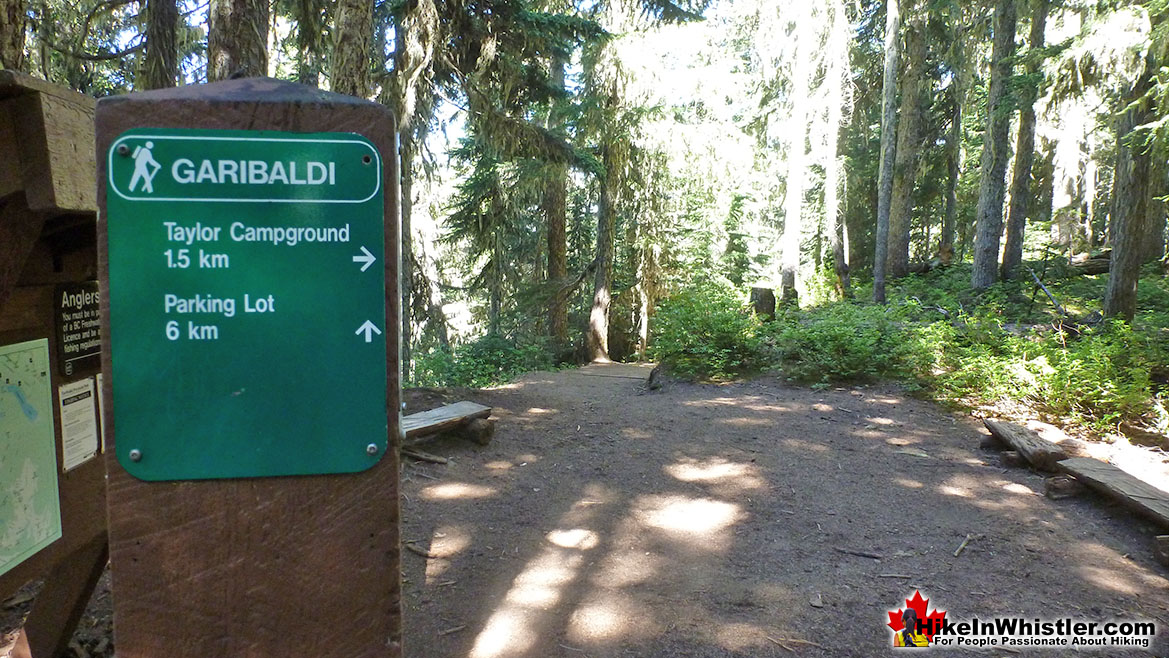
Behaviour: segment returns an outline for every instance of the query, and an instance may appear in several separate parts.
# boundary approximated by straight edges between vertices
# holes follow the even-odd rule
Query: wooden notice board
[[[0,566],[0,600],[33,579],[44,578],[44,586],[35,600],[13,656],[39,658],[61,655],[106,563],[105,470],[93,436],[96,432],[96,406],[91,395],[99,372],[97,360],[81,360],[68,369],[62,357],[61,288],[92,287],[96,274],[93,126],[94,100],[80,94],[14,71],[0,71],[0,346],[47,342],[49,399],[26,400],[28,418],[51,425],[55,464],[36,464],[36,468],[54,469],[59,506],[60,536],[36,552]],[[22,381],[0,382],[10,411],[14,399],[29,392]],[[62,418],[60,392],[80,389],[86,393],[69,395],[68,418]],[[0,468],[4,487],[12,487],[11,471]],[[5,420],[18,426],[22,419],[19,410]],[[53,472],[38,473],[41,482],[52,482]],[[74,443],[63,446],[63,430]],[[0,504],[0,515],[12,513]],[[17,372],[9,362],[7,372]],[[45,510],[33,509],[34,517]]]
[[[375,103],[266,78],[253,78],[101,99],[97,109],[98,198],[101,210],[98,225],[99,271],[104,291],[110,284],[108,158],[121,135],[141,130],[276,131],[289,135],[332,133],[356,134],[373,145],[384,164],[384,257],[376,265],[384,274],[384,318],[373,318],[387,344],[385,414],[390,446],[372,468],[355,473],[148,482],[131,476],[116,457],[120,417],[107,407],[106,426],[111,565],[114,585],[116,647],[120,658],[343,656],[347,658],[401,656],[398,500],[399,370],[397,358],[399,298],[397,292],[399,249],[396,130],[392,113]],[[113,373],[109,298],[119,292],[102,297],[103,367]],[[121,387],[132,385],[108,375],[103,385],[113,408]],[[185,176],[185,165],[161,162],[157,190],[164,175]],[[163,230],[164,218],[143,214],[143,231]],[[157,432],[181,434],[160,422]],[[231,254],[232,243],[223,241],[224,253]],[[212,360],[198,367],[216,368]]]

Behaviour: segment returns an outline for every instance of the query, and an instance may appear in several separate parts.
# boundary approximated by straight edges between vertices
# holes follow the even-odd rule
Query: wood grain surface
[[[62,454],[58,386],[96,375],[97,364],[79,365],[69,376],[62,376],[57,346],[55,284],[92,280],[96,272],[94,165],[92,155],[94,101],[77,93],[19,73],[0,70],[0,214],[0,345],[46,338],[49,344],[51,403],[58,463]],[[99,457],[57,476],[63,536],[0,576],[0,598],[5,598],[32,579],[46,579],[15,647],[14,657],[42,658],[61,655],[106,563],[105,468]]]
[[[1060,469],[1074,476],[1078,480],[1090,487],[1107,495],[1131,510],[1140,514],[1164,528],[1169,528],[1169,494],[1141,480],[1111,464],[1088,458],[1073,458],[1058,462]]]
[[[115,607],[115,642],[119,658],[244,658],[310,656],[353,658],[401,655],[397,450],[392,448],[376,467],[360,474],[159,483],[137,481],[120,466],[111,447],[108,451],[110,535]],[[97,113],[97,154],[105,153],[118,134],[137,127],[357,132],[378,147],[386,164],[385,222],[386,332],[388,355],[387,407],[391,446],[397,447],[399,431],[398,328],[398,214],[395,122],[389,110],[377,104],[265,78],[254,78],[109,98],[99,102]],[[98,221],[99,268],[104,290],[109,288],[105,222]],[[103,365],[109,373],[110,356],[108,295],[102,295]],[[98,158],[98,198],[105,209],[105,164]],[[117,418],[110,414],[107,436],[116,442]],[[107,394],[117,396],[118,381],[106,377]]]

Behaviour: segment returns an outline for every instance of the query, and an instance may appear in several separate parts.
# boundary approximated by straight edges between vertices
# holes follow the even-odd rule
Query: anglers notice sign
[[[254,131],[133,129],[120,135],[102,157],[107,158],[109,289],[113,407],[118,461],[133,475],[145,481],[355,472],[369,468],[385,454],[387,437],[385,307],[382,154],[365,138],[355,134]]]
[[[63,375],[71,375],[76,371],[99,366],[101,345],[100,328],[100,297],[98,281],[83,282],[58,285],[55,292],[56,308],[55,321],[57,332],[57,347],[59,367]]]

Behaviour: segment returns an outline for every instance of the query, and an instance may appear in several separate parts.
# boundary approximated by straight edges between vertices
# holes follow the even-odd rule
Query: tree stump
[[[776,298],[773,289],[752,287],[750,297],[751,303],[757,316],[769,320],[775,318]]]
[[[1010,450],[1004,450],[1000,455],[1000,462],[1004,467],[1013,468],[1019,468],[1028,466],[1028,462],[1018,451]]]
[[[1159,563],[1165,566],[1169,566],[1169,535],[1159,535],[1154,538],[1154,554]]]
[[[485,446],[489,444],[494,436],[495,427],[494,420],[478,418],[469,421],[460,429],[459,433],[462,437],[471,441],[481,446]]]
[[[1086,487],[1075,479],[1065,475],[1047,478],[1045,481],[1045,493],[1046,497],[1052,500],[1060,500],[1066,498],[1077,496],[1086,491]]]
[[[646,386],[647,389],[652,391],[662,389],[663,377],[662,365],[659,364],[652,369],[647,379]]]

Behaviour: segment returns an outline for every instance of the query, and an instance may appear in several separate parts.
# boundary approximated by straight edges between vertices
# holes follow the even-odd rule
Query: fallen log
[[[1169,529],[1169,494],[1139,479],[1111,464],[1088,458],[1072,458],[1058,462],[1059,469],[1073,476],[1082,483],[1114,499],[1131,510],[1142,515],[1161,526]]]
[[[1111,250],[1107,250],[1093,256],[1086,254],[1077,255],[1072,258],[1072,267],[1079,273],[1085,275],[1092,275],[1106,273],[1110,270],[1111,254]]]
[[[1048,471],[1058,471],[1057,463],[1068,458],[1067,453],[1057,445],[1044,439],[1036,432],[1020,425],[999,420],[991,419],[985,419],[984,424],[991,434],[1017,452],[1033,466],[1038,469]]]

